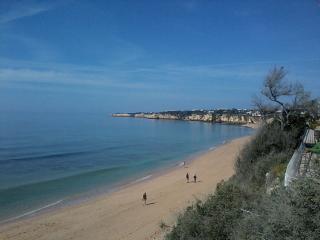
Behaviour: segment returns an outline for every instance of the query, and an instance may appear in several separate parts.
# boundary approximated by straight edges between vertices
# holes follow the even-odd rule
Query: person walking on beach
[[[187,183],[189,183],[189,173],[187,173],[186,176]]]
[[[195,173],[193,179],[194,177],[194,183],[196,183],[197,177]]]
[[[143,195],[142,200],[143,200],[145,205],[146,205],[147,197],[146,191]]]

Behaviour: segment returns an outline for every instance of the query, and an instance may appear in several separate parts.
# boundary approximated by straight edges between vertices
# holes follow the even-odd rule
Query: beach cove
[[[163,173],[153,178],[132,184],[112,193],[106,194],[77,205],[69,206],[23,220],[0,226],[0,239],[7,239],[81,239],[161,239],[165,232],[160,227],[161,221],[170,227],[174,224],[180,212],[198,199],[205,199],[209,194],[213,193],[216,186],[221,180],[230,178],[234,171],[234,163],[237,155],[245,143],[249,141],[250,137],[240,137],[203,154],[193,159],[184,166],[178,167]],[[185,175],[188,171],[191,177],[195,172],[198,176],[197,183],[186,183]],[[148,199],[146,207],[141,200],[143,192],[147,192]]]
[[[178,166],[183,162],[233,139],[252,134],[253,130],[249,128],[233,125],[216,124],[196,122],[137,119],[115,119],[102,114],[89,116],[81,114],[75,115],[45,115],[41,114],[23,116],[11,114],[0,120],[0,126],[7,126],[0,135],[0,225],[9,221],[13,221],[56,208],[84,201],[90,198],[116,190],[125,185],[141,181]]]

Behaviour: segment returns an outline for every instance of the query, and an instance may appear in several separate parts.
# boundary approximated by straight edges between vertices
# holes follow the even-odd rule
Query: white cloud
[[[0,84],[12,85],[19,87],[33,86],[37,88],[43,84],[48,84],[59,87],[66,88],[72,88],[72,86],[78,86],[84,89],[88,87],[129,89],[142,90],[165,90],[169,91],[172,87],[176,88],[177,86],[185,88],[189,87],[201,79],[211,78],[215,81],[219,81],[223,77],[228,77],[232,76],[235,78],[241,71],[243,75],[243,70],[239,69],[217,69],[206,66],[195,67],[189,66],[182,67],[162,66],[152,68],[130,69],[107,70],[103,67],[90,66],[62,65],[40,66],[36,67],[35,65],[31,67],[24,66],[15,67],[11,66],[1,67],[1,60],[0,62]]]
[[[142,83],[136,82],[129,82],[124,79],[112,79],[112,74],[108,74],[94,71],[86,72],[74,70],[59,70],[20,68],[0,68],[0,83],[29,84],[29,85],[46,84],[52,84],[58,86],[72,86],[95,87],[109,87],[124,88],[139,89],[143,89],[149,87]]]
[[[52,9],[56,7],[57,3],[53,4],[49,2],[41,2],[25,1],[21,1],[17,2],[13,1],[9,4],[10,5],[3,7],[7,9],[2,9],[2,10],[0,14],[0,24],[3,24],[23,18],[39,14]]]
[[[52,84],[56,86],[65,87],[79,86],[84,88],[89,87],[116,88],[142,90],[163,90],[174,91],[174,88],[204,88],[213,84],[217,87],[222,88],[221,82],[225,83],[231,84],[236,88],[254,86],[261,83],[265,75],[274,65],[274,61],[221,64],[196,66],[188,65],[169,65],[132,67],[126,66],[114,68],[109,68],[105,66],[90,66],[67,64],[27,62],[10,60],[0,58],[0,83],[13,84],[16,86],[21,86],[42,84]],[[290,75],[290,79],[295,79],[299,75],[298,79],[313,79],[313,73],[306,74],[305,69],[294,68],[294,71]],[[196,84],[200,82],[204,84]]]

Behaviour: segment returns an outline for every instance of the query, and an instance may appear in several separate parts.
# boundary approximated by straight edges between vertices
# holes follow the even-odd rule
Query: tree
[[[280,105],[281,109],[281,114],[279,119],[281,123],[282,129],[288,121],[288,118],[289,110],[286,103],[285,102],[281,100],[281,98],[286,97],[292,96],[293,94],[293,89],[292,85],[284,81],[285,78],[287,74],[287,70],[286,72],[283,67],[278,68],[274,67],[269,73],[266,77],[263,84],[263,89],[261,90],[261,94],[268,98],[272,102],[277,104]]]
[[[274,116],[276,120],[280,121],[281,125],[281,129],[283,129],[290,124],[290,116],[299,117],[303,113],[309,117],[316,118],[319,113],[319,101],[316,99],[311,99],[311,94],[305,91],[303,86],[298,83],[294,85],[286,81],[287,71],[282,67],[274,67],[268,74],[265,79],[263,83],[263,87],[260,94],[270,102],[266,104],[261,97],[255,97],[253,100],[253,104],[259,109],[261,113],[264,117],[270,113]],[[280,110],[280,114],[276,113]]]
[[[254,106],[257,108],[261,115],[263,121],[265,122],[270,116],[274,116],[274,114],[277,110],[277,107],[275,106],[268,105],[264,100],[261,96],[255,95],[252,100]]]
[[[318,118],[320,110],[319,100],[318,98],[314,99],[311,98],[311,96],[310,92],[306,92],[304,89],[303,85],[297,83],[294,90],[295,92],[295,96],[293,100],[291,112],[303,111],[306,113],[314,120]]]

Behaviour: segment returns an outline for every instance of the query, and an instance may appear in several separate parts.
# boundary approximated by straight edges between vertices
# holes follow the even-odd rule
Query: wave
[[[126,145],[114,146],[108,147],[104,147],[93,150],[83,151],[68,152],[56,153],[40,155],[29,156],[21,157],[17,157],[0,159],[0,164],[15,161],[17,162],[37,160],[44,159],[60,158],[67,157],[72,157],[86,154],[104,152],[109,150],[113,150],[124,149],[130,147],[134,147],[138,145],[139,144],[128,144]],[[0,146],[0,150],[1,152],[1,148]]]
[[[221,143],[224,145],[231,142],[231,140],[225,140]]]
[[[185,166],[186,162],[184,161],[182,162],[181,162],[177,165],[181,167],[184,166]]]
[[[224,140],[219,144],[224,145],[230,142],[230,140]],[[210,147],[209,150],[211,151],[216,149],[219,145],[217,145]]]
[[[141,145],[136,143],[134,144],[121,144],[117,146],[113,146],[103,147],[97,150],[98,151],[112,150],[125,149],[132,147],[135,147]]]
[[[0,224],[6,223],[12,221],[17,220],[24,217],[32,215],[38,212],[43,210],[57,205],[63,202],[63,199],[57,201],[46,205],[37,209],[23,213],[23,214],[10,218],[3,221],[0,221]]]
[[[90,151],[77,151],[79,152],[75,152],[57,153],[49,154],[45,155],[31,156],[19,158],[12,158],[1,160],[0,163],[2,162],[17,161],[27,161],[43,159],[61,158],[62,157],[71,157],[75,156],[80,155],[91,153]]]
[[[121,171],[128,167],[126,166],[116,166],[112,167],[106,168],[101,169],[84,172],[83,172],[76,174],[59,178],[41,181],[37,182],[33,182],[26,184],[16,186],[12,186],[8,188],[4,188],[0,189],[0,195],[7,191],[17,192],[23,190],[21,189],[26,189],[30,188],[31,189],[37,186],[38,185],[44,186],[48,186],[50,184],[59,184],[64,182],[73,181],[79,179],[81,180],[85,178],[91,178],[95,176],[100,176],[110,172]]]
[[[132,182],[132,183],[136,183],[144,181],[151,178],[153,176],[151,175],[147,175],[147,176],[140,178]]]

